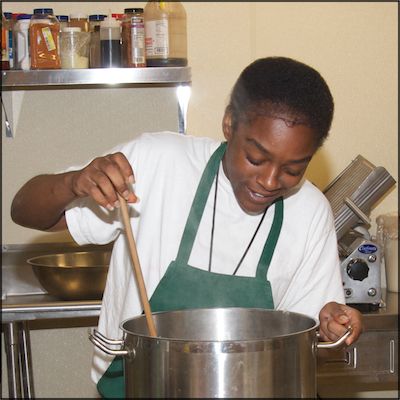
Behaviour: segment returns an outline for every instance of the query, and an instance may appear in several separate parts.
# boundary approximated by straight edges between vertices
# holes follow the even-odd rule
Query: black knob
[[[367,264],[364,260],[356,258],[351,260],[350,261],[347,266],[346,271],[348,275],[351,279],[361,281],[368,277],[369,269],[368,265]]]

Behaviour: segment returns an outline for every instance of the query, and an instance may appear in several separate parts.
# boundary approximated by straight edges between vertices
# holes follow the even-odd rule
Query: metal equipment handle
[[[126,356],[135,357],[135,349],[121,349],[124,344],[124,340],[116,340],[107,338],[95,329],[92,331],[89,330],[89,339],[94,345],[105,353],[110,355],[119,356]],[[122,347],[119,349],[114,349],[107,347],[108,343],[110,345],[118,345]]]
[[[352,332],[352,330],[353,329],[349,328],[348,329],[337,341],[329,342],[323,342],[317,343],[317,348],[320,349],[329,349],[336,348],[343,344],[347,338]]]

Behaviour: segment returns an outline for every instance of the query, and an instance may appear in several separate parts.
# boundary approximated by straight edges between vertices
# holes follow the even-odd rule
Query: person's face
[[[313,155],[318,148],[315,133],[310,127],[303,125],[288,126],[285,120],[261,116],[257,117],[250,123],[239,122],[236,131],[232,130],[230,116],[228,112],[224,117],[223,124],[223,131],[228,144],[223,160],[224,171],[230,182],[240,207],[248,214],[255,215],[262,213],[274,201],[285,194],[300,182]]]

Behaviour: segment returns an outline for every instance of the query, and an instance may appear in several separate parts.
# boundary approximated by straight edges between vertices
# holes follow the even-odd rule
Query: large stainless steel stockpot
[[[95,330],[89,337],[94,344],[108,354],[124,356],[126,397],[188,397],[192,398],[257,397],[311,398],[316,397],[316,353],[318,347],[336,347],[343,343],[349,332],[336,343],[318,343],[317,321],[305,315],[291,312],[259,309],[237,308],[212,308],[152,313],[159,337],[149,337],[145,315],[123,321],[120,325],[125,337],[121,340],[114,340],[106,338]]]

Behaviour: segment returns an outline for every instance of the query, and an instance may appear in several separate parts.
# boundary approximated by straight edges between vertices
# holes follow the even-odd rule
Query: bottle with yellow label
[[[187,37],[186,12],[181,2],[148,1],[144,10],[145,32],[145,41],[147,66],[153,67],[162,67],[187,66]]]
[[[34,13],[31,19],[29,29],[30,54],[31,60],[31,69],[57,69],[61,68],[59,45],[59,38],[60,24],[58,20],[54,15],[52,8],[40,8],[38,9],[34,9]]]

